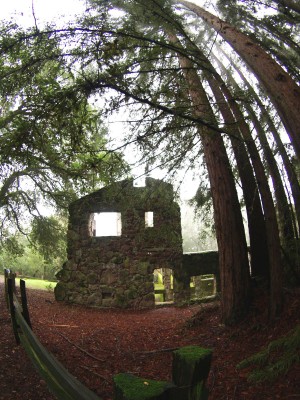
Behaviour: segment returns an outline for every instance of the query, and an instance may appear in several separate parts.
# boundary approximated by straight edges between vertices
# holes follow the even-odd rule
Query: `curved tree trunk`
[[[300,159],[300,137],[299,133],[300,119],[300,88],[286,72],[283,68],[274,61],[271,56],[264,51],[260,46],[247,36],[229,24],[200,7],[186,0],[178,0],[178,3],[183,5],[195,13],[217,31],[219,35],[225,39],[248,65],[264,87],[275,107],[284,125],[297,155]]]
[[[245,123],[243,115],[240,110],[234,99],[228,97],[227,99],[238,123],[242,135],[245,141],[252,163],[260,193],[266,222],[267,238],[270,267],[270,315],[272,319],[280,313],[282,306],[282,288],[282,271],[280,245],[279,232],[276,213],[271,192],[262,162],[259,153],[253,140],[248,125]],[[226,98],[229,95],[227,92],[227,88],[223,86],[222,90]]]
[[[288,244],[294,237],[294,231],[293,222],[291,216],[290,209],[278,166],[268,142],[266,135],[263,128],[260,123],[253,109],[249,105],[245,105],[250,117],[252,120],[255,128],[258,135],[259,140],[261,144],[265,159],[267,162],[267,167],[269,168],[270,174],[272,180],[274,191],[278,212],[278,218],[282,241],[283,245]]]
[[[279,5],[289,8],[294,11],[300,14],[300,4],[298,0],[298,2],[294,0],[272,0],[274,1]]]
[[[295,225],[296,237],[299,237],[300,233],[300,187],[294,167],[291,162],[277,130],[268,112],[259,97],[242,72],[236,64],[232,64],[238,74],[255,100],[260,110],[262,115],[265,119],[268,126],[268,130],[272,134],[278,150],[283,162],[284,167],[287,174],[292,193],[295,209],[297,220],[297,224]],[[231,84],[235,86],[235,82],[232,77],[227,73],[226,69],[219,59],[215,58],[216,62],[217,62],[221,69],[227,76],[231,80]],[[218,48],[227,59],[227,60],[231,62],[227,55],[223,50]]]
[[[276,213],[271,193],[265,173],[263,165],[261,161],[259,153],[252,138],[250,130],[244,119],[243,115],[235,101],[232,97],[230,92],[226,86],[222,83],[221,88],[227,100],[234,115],[242,135],[246,143],[255,173],[260,194],[263,206],[266,224],[266,231],[270,270],[270,274],[269,278],[270,282],[270,316],[273,318],[280,313],[282,306],[282,271],[280,245],[279,231],[277,222]]]
[[[248,309],[250,285],[249,274],[249,267],[246,241],[240,206],[230,165],[221,135],[213,130],[206,127],[202,127],[198,130],[202,140],[205,159],[208,171],[214,208],[214,217],[216,228],[219,253],[219,259],[221,290],[222,315],[224,323],[229,324],[235,323],[245,315]],[[178,53],[179,62],[186,80],[195,116],[203,118],[212,122],[216,120],[201,82],[190,60]],[[172,43],[180,46],[176,36],[169,33],[169,38]]]
[[[237,164],[243,192],[246,207],[250,242],[251,266],[251,275],[263,277],[269,279],[269,263],[265,222],[260,200],[259,192],[245,145],[238,129],[237,123],[220,88],[219,82],[213,78],[208,78],[208,81],[217,102],[225,123],[232,134],[229,133],[232,146]]]
[[[276,212],[271,192],[261,159],[258,151],[254,142],[248,125],[245,121],[244,117],[238,105],[232,96],[229,90],[215,70],[214,75],[219,82],[220,87],[232,111],[242,136],[245,141],[251,160],[255,174],[260,194],[264,212],[266,225],[267,242],[269,258],[270,272],[270,315],[272,319],[279,313],[282,307],[282,271],[280,245],[279,230],[278,228]]]

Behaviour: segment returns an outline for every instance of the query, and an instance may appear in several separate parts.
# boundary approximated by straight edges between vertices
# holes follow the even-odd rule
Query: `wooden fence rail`
[[[86,387],[67,371],[65,367],[50,353],[45,349],[31,329],[31,325],[27,306],[27,302],[25,286],[25,281],[20,280],[21,296],[21,305],[16,294],[15,285],[15,276],[10,270],[5,270],[5,291],[7,304],[10,312],[14,334],[17,342],[22,344],[27,354],[30,358],[40,374],[46,382],[50,391],[60,400],[102,400],[96,394]]]

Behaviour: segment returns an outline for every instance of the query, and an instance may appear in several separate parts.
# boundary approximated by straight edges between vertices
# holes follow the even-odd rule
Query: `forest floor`
[[[207,383],[210,393],[209,400],[246,400],[279,399],[300,400],[300,364],[294,365],[288,373],[272,382],[254,385],[247,381],[247,370],[236,370],[236,365],[245,358],[256,352],[273,340],[283,336],[300,322],[300,291],[286,292],[285,297],[285,308],[281,318],[271,324],[267,318],[266,298],[258,293],[250,316],[235,327],[226,327],[221,324],[219,302],[176,308],[172,306],[160,307],[146,311],[136,310],[108,310],[90,309],[80,306],[68,305],[56,302],[52,293],[35,290],[27,290],[28,303],[33,330],[45,347],[75,376],[104,400],[112,399],[112,379],[115,374],[122,372],[129,372],[148,379],[171,380],[172,349],[187,345],[197,345],[213,349],[213,360],[210,375]],[[36,372],[22,347],[15,344],[8,312],[5,305],[3,291],[3,284],[0,283],[0,329],[1,335],[0,358],[0,399],[29,400],[53,400],[54,398],[48,391],[45,383]]]

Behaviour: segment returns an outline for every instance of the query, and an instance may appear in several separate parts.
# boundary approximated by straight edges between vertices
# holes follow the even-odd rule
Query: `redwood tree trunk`
[[[266,121],[268,127],[268,131],[272,134],[278,150],[283,162],[284,167],[287,174],[292,193],[295,209],[297,220],[297,224],[295,224],[296,238],[300,237],[299,236],[300,222],[300,187],[294,167],[291,162],[277,130],[269,114],[261,100],[252,87],[242,72],[237,65],[233,64],[236,71],[239,75],[259,107],[262,115]],[[236,84],[231,75],[227,71],[223,64],[215,57],[216,62],[217,62],[221,69],[231,82],[232,85],[236,85]],[[226,57],[229,62],[230,60],[224,51],[218,47],[218,50]]]
[[[273,0],[278,4],[291,9],[296,12],[300,14],[300,5],[299,1],[291,0]]]
[[[269,279],[269,263],[265,222],[260,200],[258,187],[257,186],[250,161],[244,143],[237,126],[237,123],[225,99],[216,79],[212,78],[208,79],[209,83],[223,117],[225,123],[233,134],[230,137],[231,142],[237,164],[243,192],[246,207],[250,242],[251,266],[251,275],[263,277]]]
[[[199,130],[203,145],[204,154],[209,176],[214,209],[214,217],[216,229],[219,254],[219,259],[221,291],[222,316],[224,323],[231,324],[236,322],[246,314],[248,308],[250,283],[249,267],[245,234],[240,207],[231,168],[221,135],[213,130],[202,126]],[[185,57],[178,54],[179,61],[185,77],[195,116],[203,118],[216,124],[214,115],[201,82],[191,62]],[[180,45],[175,35],[169,34],[170,41],[174,44]]]
[[[269,260],[270,270],[270,316],[273,318],[280,313],[282,306],[282,270],[279,233],[276,214],[272,196],[268,183],[264,168],[254,141],[253,141],[250,130],[238,105],[232,96],[229,90],[215,71],[215,75],[220,81],[220,87],[232,111],[242,136],[245,141],[251,160],[255,174],[260,194],[264,212]]]
[[[178,0],[178,2],[194,12],[218,32],[234,49],[248,65],[264,87],[267,93],[274,105],[284,125],[296,152],[299,159],[300,157],[300,137],[299,133],[300,119],[300,88],[281,66],[254,41],[234,27],[200,7],[186,0]]]
[[[260,155],[252,138],[250,130],[244,119],[243,115],[235,101],[230,96],[229,100],[231,108],[237,121],[239,121],[239,127],[246,144],[252,163],[260,193],[262,203],[265,217],[270,270],[270,315],[272,319],[280,313],[282,306],[282,290],[283,290],[281,257],[279,231],[278,226],[276,212],[271,192]],[[222,89],[226,97],[226,89],[223,85]]]

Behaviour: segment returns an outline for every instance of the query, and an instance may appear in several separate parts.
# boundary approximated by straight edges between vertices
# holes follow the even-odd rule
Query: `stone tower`
[[[68,249],[68,259],[58,274],[59,282],[56,287],[55,294],[57,300],[98,307],[127,307],[142,308],[154,306],[155,300],[154,295],[153,270],[159,268],[172,268],[175,272],[181,270],[182,258],[182,244],[180,210],[178,205],[174,200],[174,192],[171,184],[151,178],[146,178],[146,187],[135,187],[132,180],[127,180],[115,183],[86,196],[72,203],[69,208]]]

